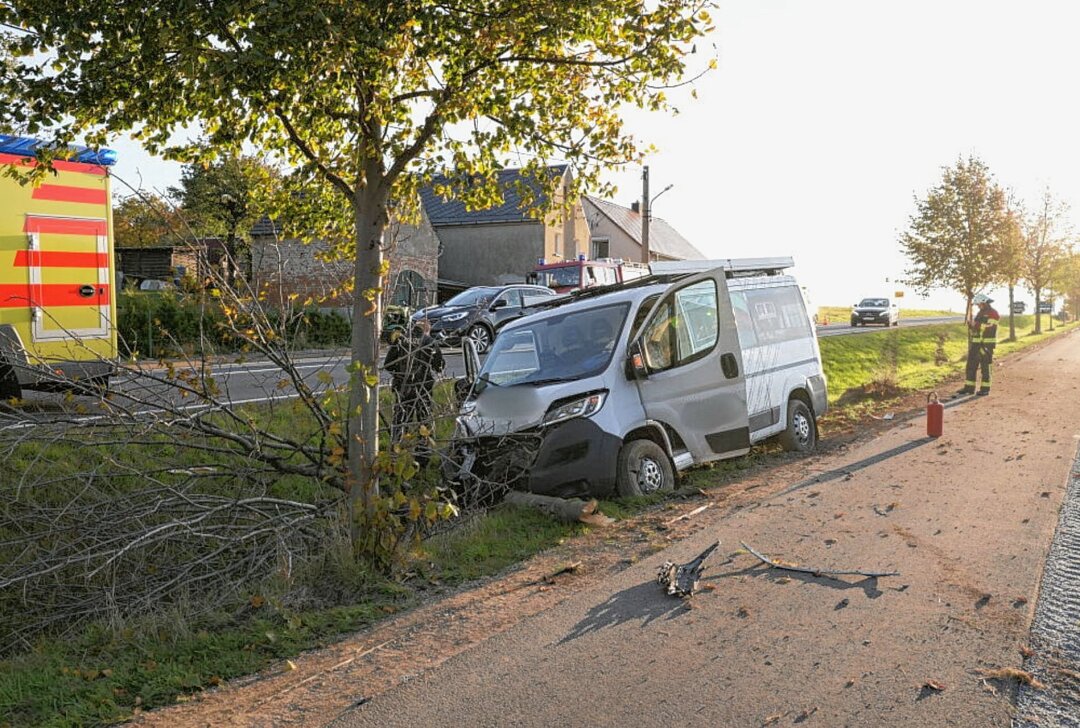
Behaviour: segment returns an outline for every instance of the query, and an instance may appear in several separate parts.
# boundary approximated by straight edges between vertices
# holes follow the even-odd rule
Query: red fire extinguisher
[[[943,422],[944,406],[938,399],[937,392],[931,392],[928,396],[926,411],[927,435],[930,437],[941,437],[943,430]]]

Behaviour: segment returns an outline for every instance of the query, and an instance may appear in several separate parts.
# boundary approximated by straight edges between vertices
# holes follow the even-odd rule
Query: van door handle
[[[721,356],[721,368],[726,378],[731,379],[737,377],[739,374],[739,369],[737,361],[732,353],[726,353]]]

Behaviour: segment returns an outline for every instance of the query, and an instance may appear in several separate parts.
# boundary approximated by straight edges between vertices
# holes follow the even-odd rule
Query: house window
[[[605,258],[610,257],[609,250],[609,239],[605,238],[594,238],[592,241],[592,246],[591,257],[594,259]]]
[[[399,272],[390,304],[412,308],[422,306],[424,301],[425,285],[423,277],[416,271],[406,269]]]

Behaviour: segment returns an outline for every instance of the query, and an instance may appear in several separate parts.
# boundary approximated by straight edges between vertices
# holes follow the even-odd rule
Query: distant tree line
[[[1073,248],[1074,236],[1068,215],[1069,207],[1047,188],[1038,201],[1028,207],[997,183],[984,162],[972,156],[943,169],[941,182],[915,201],[916,210],[899,240],[909,260],[906,282],[924,296],[933,288],[948,287],[964,296],[969,315],[974,294],[1003,285],[1009,292],[1008,310],[1011,340],[1016,337],[1013,314],[1014,290],[1021,285],[1029,289],[1035,298],[1035,333],[1042,333],[1040,303],[1064,297],[1074,316],[1080,314],[1080,253]]]

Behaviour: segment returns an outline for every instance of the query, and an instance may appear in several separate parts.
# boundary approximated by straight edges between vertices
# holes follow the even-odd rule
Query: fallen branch
[[[711,504],[705,504],[685,514],[680,515],[667,522],[667,526],[683,520],[688,520],[692,517],[702,512],[711,506]]]
[[[275,692],[256,703],[252,708],[257,708],[270,701],[277,698],[318,678],[326,675],[374,652],[388,644],[393,640],[388,640],[356,655],[340,662],[327,669],[318,672],[282,690]]]
[[[859,575],[869,577],[900,576],[899,572],[894,571],[886,572],[876,572],[856,569],[852,570],[838,570],[804,567],[774,560],[752,548],[744,542],[740,542],[742,547],[762,562],[774,568],[803,573],[808,573],[816,576],[825,575],[832,576]]]
[[[598,502],[594,499],[586,501],[579,499],[567,499],[517,491],[512,491],[505,496],[505,502],[512,505],[533,507],[560,521],[568,523],[580,522],[604,527],[614,521],[598,511]]]
[[[1021,669],[1010,667],[1004,667],[996,669],[976,669],[975,671],[983,680],[992,679],[1005,680],[1014,679],[1018,682],[1031,686],[1032,688],[1040,690],[1047,687],[1030,673]]]

